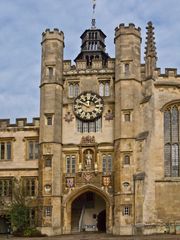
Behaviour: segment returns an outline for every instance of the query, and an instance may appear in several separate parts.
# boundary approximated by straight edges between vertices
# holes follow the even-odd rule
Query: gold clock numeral
[[[97,116],[95,112],[92,112],[92,117],[95,118]]]
[[[97,108],[95,108],[95,110],[97,113],[101,113],[101,109]]]
[[[94,97],[93,95],[91,100],[93,101],[98,98],[96,96],[95,94]]]
[[[80,115],[81,118],[84,118],[86,114],[85,114],[84,110]]]
[[[96,107],[98,108],[102,108],[104,106],[101,104],[97,104]]]
[[[83,110],[80,108],[76,110],[76,113],[80,114]]]
[[[88,101],[89,100],[91,99],[91,93],[87,93],[86,96]]]
[[[81,95],[80,99],[83,99],[81,100],[86,101],[86,99],[85,95]]]
[[[90,113],[88,112],[86,115],[86,119],[90,119],[91,117]]]
[[[101,103],[101,99],[98,99],[94,102],[97,103]]]
[[[74,108],[77,109],[81,108],[81,106],[79,105],[75,105]]]

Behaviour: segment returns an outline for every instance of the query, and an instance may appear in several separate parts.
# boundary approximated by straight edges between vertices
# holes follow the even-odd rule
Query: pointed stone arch
[[[73,201],[83,194],[90,191],[96,194],[102,198],[105,201],[106,205],[106,214],[107,212],[106,221],[107,228],[106,232],[108,233],[112,233],[112,214],[113,198],[109,194],[102,190],[92,185],[88,184],[78,189],[73,190],[70,194],[63,199],[63,205],[62,205],[64,209],[63,210],[64,221],[63,232],[64,234],[71,233],[71,208]]]

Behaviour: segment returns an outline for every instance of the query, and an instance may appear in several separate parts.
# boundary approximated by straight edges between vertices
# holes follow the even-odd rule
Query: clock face
[[[74,101],[74,112],[77,117],[82,120],[87,121],[91,121],[101,116],[103,109],[103,100],[98,94],[91,92],[82,92]]]

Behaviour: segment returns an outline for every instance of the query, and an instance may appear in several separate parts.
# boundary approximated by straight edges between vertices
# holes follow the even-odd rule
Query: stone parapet
[[[46,29],[45,32],[42,33],[42,43],[47,40],[58,40],[62,42],[64,42],[64,33],[57,28],[54,28],[54,30]]]
[[[126,27],[124,23],[122,23],[117,27],[115,29],[115,41],[118,36],[119,38],[119,35],[127,35],[132,34],[140,38],[141,38],[141,29],[140,27],[136,27],[133,23],[129,23],[128,27],[127,25]]]
[[[39,128],[39,124],[40,120],[39,118],[33,118],[32,122],[30,123],[27,122],[27,118],[17,118],[15,123],[10,123],[10,119],[0,119],[0,131],[1,129],[14,128],[22,128],[31,127],[35,128],[33,127]]]
[[[164,77],[169,78],[167,77],[172,78],[170,77],[180,78],[180,74],[177,73],[177,68],[165,68],[165,72],[163,73],[162,74],[162,69],[158,68],[156,68],[155,71],[155,76],[158,77]]]
[[[113,58],[109,58],[107,62],[107,66],[105,67],[104,68],[102,60],[100,60],[94,59],[92,62],[92,66],[88,66],[87,68],[87,64],[85,60],[78,60],[76,61],[76,65],[72,65],[71,62],[71,60],[67,60],[63,61],[63,68],[64,74],[73,73],[81,73],[81,71],[92,72],[95,70],[100,71],[106,71],[104,72],[112,71],[110,72],[114,71],[115,67],[115,59]]]

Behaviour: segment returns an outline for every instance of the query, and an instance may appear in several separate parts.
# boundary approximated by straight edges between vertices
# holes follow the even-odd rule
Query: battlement
[[[21,129],[27,127],[34,127],[39,128],[40,123],[40,119],[38,118],[33,118],[33,121],[30,123],[27,122],[27,118],[17,118],[15,123],[14,124],[10,123],[10,119],[0,119],[0,131],[1,129],[12,128],[19,128]]]
[[[64,72],[73,71],[79,71],[88,69],[88,71],[93,70],[100,70],[104,69],[109,70],[113,70],[114,72],[115,64],[115,59],[113,58],[109,58],[107,62],[107,66],[105,68],[103,65],[102,60],[98,60],[94,59],[92,62],[92,66],[87,66],[87,62],[84,60],[78,60],[76,61],[76,65],[71,65],[71,60],[67,60],[63,61],[63,66]]]
[[[46,40],[58,40],[64,42],[64,33],[57,28],[52,29],[54,30],[46,29],[45,32],[42,33],[42,43]]]
[[[124,23],[122,23],[117,27],[115,29],[115,37],[116,39],[119,35],[123,35],[127,34],[125,35],[133,34],[140,38],[141,38],[141,29],[140,27],[136,27],[133,23],[128,23],[130,24],[126,26]]]
[[[177,68],[165,68],[165,72],[163,74],[160,68],[156,68],[155,71],[155,77],[171,78],[173,77],[174,78],[180,78],[180,74],[177,73]]]

